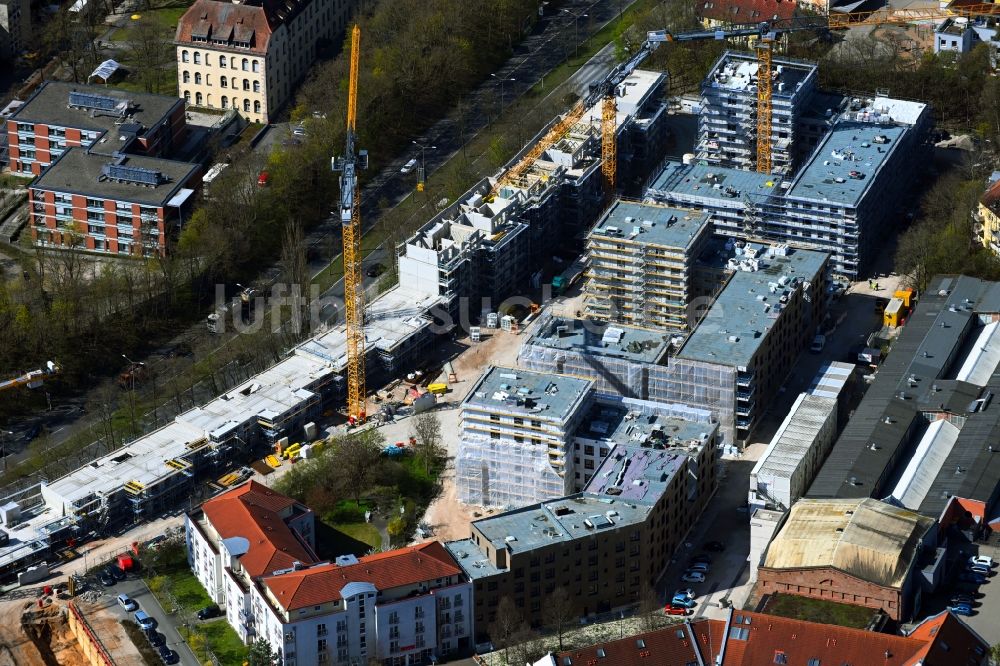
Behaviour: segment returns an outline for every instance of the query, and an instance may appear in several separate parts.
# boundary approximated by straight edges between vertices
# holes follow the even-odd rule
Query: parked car
[[[216,605],[212,605],[201,609],[197,612],[197,618],[200,620],[204,620],[220,616],[221,612],[220,608]]]
[[[984,565],[975,564],[977,565],[968,565],[965,570],[967,571],[979,574],[985,577],[989,576],[992,570]]]
[[[971,606],[975,601],[973,595],[969,594],[958,594],[951,598],[951,605],[966,604]]]
[[[114,578],[116,581],[125,580],[126,574],[120,567],[113,565],[108,565],[102,572],[102,573]]]
[[[270,177],[269,172],[265,171],[261,171],[258,176],[257,185],[260,187],[265,187],[269,186],[270,182]]]
[[[979,555],[977,556],[970,556],[969,561],[969,565],[982,565],[988,568],[992,568],[994,565],[994,561],[992,557],[988,556]]]
[[[692,611],[682,606],[669,605],[664,608],[664,612],[668,615],[682,616],[687,615]]]
[[[160,657],[164,664],[172,665],[173,664],[178,664],[180,660],[178,653],[170,649],[166,645],[159,647],[158,652]]]
[[[154,629],[151,629],[144,632],[148,641],[152,647],[157,648],[165,645],[166,641],[165,636]]]
[[[697,596],[693,589],[689,588],[679,589],[674,592],[674,597],[681,596],[693,599]]]
[[[125,594],[119,594],[117,598],[119,603],[126,611],[130,612],[134,610],[138,609],[138,604],[127,595]]]
[[[688,583],[705,583],[705,577],[704,573],[700,572],[692,571],[687,571],[681,578],[682,581]]]
[[[292,134],[297,137],[303,137],[307,136],[306,128],[303,124],[299,124],[292,129]]]
[[[697,601],[693,599],[686,596],[676,595],[671,599],[671,605],[680,606],[686,608],[693,608],[697,605]]]
[[[706,573],[710,570],[710,565],[706,563],[702,562],[696,562],[690,564],[688,568],[689,571],[696,571]]]
[[[979,585],[986,582],[986,577],[974,572],[965,571],[967,572],[961,572],[958,576],[958,580],[964,582],[970,582]]]
[[[956,605],[950,606],[949,605],[948,610],[957,615],[970,616],[973,614],[972,608],[967,604],[960,604]]]
[[[137,624],[144,630],[149,630],[157,628],[157,621],[142,610],[139,610],[134,613],[134,618]]]
[[[725,546],[722,542],[716,541],[709,541],[704,544],[702,548],[703,550],[711,552],[721,552],[725,550]]]
[[[378,277],[385,272],[386,268],[382,263],[376,263],[368,267],[366,271],[366,275],[373,278]]]
[[[712,557],[706,553],[701,553],[691,558],[692,563],[703,563],[712,564]]]
[[[400,173],[407,174],[413,171],[417,164],[417,159],[413,158],[406,162],[402,168],[400,169]]]
[[[115,585],[118,581],[114,576],[109,575],[106,571],[102,571],[98,576],[99,582],[105,587],[111,587]]]

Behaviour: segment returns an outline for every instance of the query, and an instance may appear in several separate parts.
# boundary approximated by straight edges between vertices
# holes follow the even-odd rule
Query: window
[[[261,113],[261,103],[259,100],[255,100],[254,103],[254,112],[258,114]]]
[[[250,83],[248,79],[243,79],[243,90],[245,91],[249,91],[250,89]]]
[[[184,64],[185,63],[189,62],[189,52],[186,50],[182,50],[181,55],[181,60]]]
[[[250,110],[250,100],[246,99],[244,100],[243,101],[243,108],[244,112],[249,112]]]
[[[253,92],[258,93],[260,92],[260,82],[258,81],[253,81],[252,86]]]
[[[201,73],[195,73],[194,81],[196,85],[201,85],[202,83],[202,77]]]
[[[772,663],[779,664],[787,664],[787,657],[785,653],[779,649],[774,652],[774,662]]]
[[[253,61],[252,64],[252,71],[256,73],[257,72],[259,72],[259,61]]]
[[[244,58],[242,60],[242,70],[244,71],[248,71],[249,69],[249,63],[248,59]]]
[[[325,652],[327,648],[327,639],[317,639],[317,652]]]
[[[323,636],[327,635],[327,628],[325,623],[321,623],[317,625],[317,636]]]
[[[219,56],[219,67],[222,68],[226,68],[227,66],[226,56]]]
[[[225,109],[229,107],[229,101],[227,96],[222,96],[221,101],[221,106],[224,110]]]
[[[195,105],[200,107],[203,103],[203,96],[201,92],[197,92],[195,98]]]
[[[190,82],[190,76],[189,72],[183,70],[182,75],[182,82],[186,84]]]
[[[818,658],[812,658],[807,662],[807,666],[821,666],[821,660]]]
[[[205,85],[210,86],[212,85],[210,79],[210,74],[205,74]]]
[[[235,57],[231,57],[230,60],[230,68],[234,69],[238,68],[236,66],[236,61]]]
[[[184,98],[187,103],[191,103],[191,98],[190,91],[184,91]]]
[[[222,88],[228,88],[228,81],[226,77],[222,75],[220,83]]]
[[[200,53],[196,52],[195,52],[193,56],[193,60],[194,64],[201,64],[201,57]]]

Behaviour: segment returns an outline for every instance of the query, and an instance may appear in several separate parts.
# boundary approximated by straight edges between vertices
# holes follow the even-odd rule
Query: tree
[[[173,71],[166,67],[175,57],[170,42],[163,39],[162,28],[155,16],[149,14],[134,22],[132,28],[128,33],[128,47],[126,51],[129,65],[134,69],[139,80],[146,92],[159,93],[164,87],[166,75]]]
[[[269,643],[264,637],[256,639],[251,645],[247,657],[248,666],[271,666],[275,660],[276,656]]]
[[[495,646],[503,650],[505,662],[509,665],[509,649],[514,643],[514,638],[524,623],[521,613],[509,596],[504,596],[499,601],[494,622],[490,624],[489,635]]]
[[[559,652],[563,650],[563,640],[565,632],[572,624],[578,614],[571,598],[566,589],[561,586],[556,589],[542,601],[543,606],[542,611],[544,625],[558,636]]]
[[[411,431],[415,439],[414,453],[418,460],[423,462],[425,471],[429,474],[431,469],[447,454],[442,445],[441,421],[434,412],[423,412],[414,416]]]
[[[659,596],[654,588],[648,586],[642,594],[640,598],[638,611],[643,631],[654,631],[661,626],[663,617],[662,610],[662,606]]]
[[[332,459],[336,461],[336,467],[342,470],[346,488],[359,504],[361,493],[368,489],[369,481],[381,458],[384,441],[382,434],[372,428],[336,439],[333,445]]]

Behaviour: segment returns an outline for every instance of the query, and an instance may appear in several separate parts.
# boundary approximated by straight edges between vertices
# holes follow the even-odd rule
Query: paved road
[[[181,666],[200,666],[200,662],[180,635],[176,625],[177,617],[166,612],[141,578],[129,578],[108,589],[107,593],[113,596],[124,593],[128,595],[139,604],[140,608],[158,621],[157,631],[165,636],[167,646],[179,654]],[[126,612],[120,604],[115,603],[112,607],[120,619],[130,619],[134,621],[133,613]]]

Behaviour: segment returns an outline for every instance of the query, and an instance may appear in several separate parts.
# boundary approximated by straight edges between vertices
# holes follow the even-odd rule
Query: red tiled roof
[[[250,577],[260,576],[279,569],[289,568],[296,560],[307,564],[316,562],[317,558],[311,551],[293,532],[279,515],[281,511],[295,505],[295,501],[251,480],[240,486],[204,503],[201,508],[205,516],[222,539],[242,537],[249,541],[249,551],[238,559]]]
[[[250,43],[250,52],[265,54],[269,38],[277,22],[273,13],[268,12],[264,6],[232,3],[218,0],[197,0],[179,20],[175,38],[177,42],[197,44],[204,43],[205,48],[217,48],[221,45],[212,42],[213,37],[228,42]],[[199,37],[199,41],[194,41],[193,36]]]
[[[697,11],[702,18],[732,24],[746,24],[777,19],[784,20],[791,19],[795,14],[797,7],[795,0],[699,0]]]
[[[993,183],[983,196],[981,200],[983,204],[988,206],[1000,200],[1000,179],[997,182]]]
[[[915,660],[913,666],[919,663],[923,666],[942,666],[984,664],[990,646],[959,618],[946,611],[926,619],[912,630],[909,635],[912,638],[925,641],[926,645]]]
[[[356,564],[346,565],[329,564],[266,578],[261,582],[271,590],[274,597],[286,611],[340,600],[341,589],[350,582],[367,582],[382,590],[414,584],[429,580],[463,574],[461,569],[440,542],[432,541],[418,545],[363,557]]]
[[[908,636],[885,634],[838,626],[808,622],[747,611],[733,611],[729,635],[725,635],[726,623],[719,620],[700,620],[663,629],[555,655],[554,664],[564,666],[566,656],[572,666],[682,666],[697,661],[690,638],[692,630],[702,663],[713,664],[725,645],[723,666],[756,666],[779,663],[804,666],[814,659],[824,666],[918,666],[978,665],[983,663],[987,645],[959,619],[947,612],[923,622]],[[784,653],[784,661],[775,660],[778,653]],[[678,636],[679,629],[684,631],[683,637]],[[745,638],[736,635],[745,631]]]

